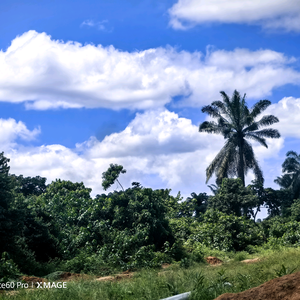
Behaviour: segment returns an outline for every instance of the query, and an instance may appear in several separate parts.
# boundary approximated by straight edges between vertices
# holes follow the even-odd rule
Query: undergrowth
[[[90,280],[71,282],[67,282],[67,289],[42,289],[33,291],[24,289],[15,290],[6,293],[0,294],[0,299],[33,300],[54,300],[58,299],[67,300],[92,300],[96,299],[107,300],[157,300],[181,293],[192,291],[190,300],[213,300],[218,296],[226,292],[240,292],[259,285],[267,281],[296,271],[300,271],[300,265],[296,262],[300,262],[300,248],[286,248],[282,247],[276,250],[262,248],[256,249],[256,253],[250,255],[245,252],[234,253],[218,252],[212,251],[209,255],[214,255],[222,259],[225,262],[220,266],[210,266],[204,263],[186,262],[177,263],[164,270],[146,269],[136,272],[133,278],[121,281],[107,282],[98,282],[94,280]],[[240,259],[259,257],[261,261],[251,264],[246,264],[240,261]]]

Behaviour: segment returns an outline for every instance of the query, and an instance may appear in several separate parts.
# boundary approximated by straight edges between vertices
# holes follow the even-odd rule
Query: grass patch
[[[10,294],[1,294],[0,299],[33,300],[54,300],[58,299],[67,300],[99,300],[140,300],[147,299],[156,300],[193,290],[190,300],[212,300],[221,294],[227,292],[239,292],[259,285],[274,278],[293,272],[300,271],[300,266],[298,262],[300,261],[300,248],[282,248],[278,250],[262,250],[258,253],[249,255],[245,252],[225,254],[220,258],[224,260],[224,264],[220,266],[211,266],[204,264],[193,263],[190,267],[178,263],[165,270],[143,270],[136,273],[133,278],[120,281],[108,282],[99,282],[91,280],[83,280],[72,282],[67,282],[67,289],[50,289],[30,291],[25,289],[19,290]],[[260,257],[260,261],[253,264],[244,264],[241,260],[254,257]]]

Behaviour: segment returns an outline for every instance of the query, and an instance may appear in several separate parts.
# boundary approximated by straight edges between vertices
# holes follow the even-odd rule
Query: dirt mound
[[[253,259],[247,259],[240,262],[244,263],[249,264],[251,263],[255,263],[260,261],[260,258],[255,258]]]
[[[282,277],[274,279],[263,284],[257,287],[235,294],[231,293],[227,293],[222,295],[214,300],[300,300],[300,272],[297,273],[286,275]]]
[[[42,278],[31,276],[23,276],[22,275],[21,280],[26,282],[27,283],[31,283],[36,284],[37,282],[41,283],[39,282],[47,282],[48,280],[44,278]]]
[[[95,280],[97,281],[113,281],[120,280],[128,278],[132,278],[134,274],[133,272],[127,271],[122,272],[124,273],[117,274],[114,276],[110,276],[100,277]]]
[[[46,278],[42,278],[31,276],[22,276],[21,279],[27,283],[31,283],[35,284],[38,282],[58,281],[68,281],[84,279],[88,279],[91,277],[89,276],[84,274],[80,274],[67,272],[54,272],[58,274],[51,274],[49,275],[54,275]]]
[[[223,263],[224,262],[216,257],[210,256],[208,257],[205,258],[205,259],[208,264],[213,265],[219,265]]]
[[[165,263],[164,262],[161,266],[162,269],[166,269],[170,267],[171,265],[172,264]]]

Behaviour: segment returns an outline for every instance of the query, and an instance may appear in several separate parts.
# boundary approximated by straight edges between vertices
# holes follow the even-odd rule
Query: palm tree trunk
[[[245,185],[245,180],[244,169],[244,165],[243,148],[243,140],[241,140],[239,144],[239,157],[238,174],[238,179],[239,177],[242,181],[244,187]]]

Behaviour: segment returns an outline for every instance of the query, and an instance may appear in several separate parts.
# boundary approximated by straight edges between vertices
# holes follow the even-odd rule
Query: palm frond
[[[257,181],[262,183],[262,184],[264,183],[264,179],[262,171],[259,165],[257,160],[255,159],[254,158],[254,163],[253,172]]]
[[[222,114],[226,115],[228,112],[225,104],[221,101],[218,100],[213,102],[212,101],[211,105],[216,107],[220,110]]]
[[[279,119],[276,117],[272,115],[265,115],[267,116],[263,116],[262,119],[257,122],[258,127],[261,128],[259,127],[269,126],[275,123],[279,122]]]
[[[248,133],[244,136],[247,138],[253,139],[254,140],[261,144],[263,146],[267,148],[268,148],[268,146],[266,142],[265,138],[263,138],[259,136],[254,133]]]
[[[222,134],[223,129],[225,129],[218,125],[213,121],[206,121],[201,124],[200,124],[199,128],[199,132],[213,133],[218,134]]]
[[[223,101],[226,105],[228,108],[230,105],[230,99],[228,95],[223,91],[220,91],[220,93],[223,99]]]
[[[294,157],[296,159],[300,162],[300,153],[299,155],[294,151],[288,151],[286,154],[287,157]]]
[[[282,168],[283,172],[292,173],[299,172],[300,170],[300,164],[298,160],[294,157],[289,157],[287,158],[286,158],[282,165]]]
[[[282,171],[286,174],[284,174],[280,177],[276,177],[278,178],[273,181],[276,183],[280,185],[280,186],[289,190],[293,193],[293,198],[295,199],[299,197],[300,195],[300,155],[293,151],[288,151],[287,153],[287,157],[283,163],[282,166]]]
[[[253,122],[248,126],[243,129],[243,131],[244,133],[254,131],[259,129],[259,127],[257,123],[258,122]],[[248,119],[247,121],[249,121]]]
[[[251,115],[253,119],[255,118],[264,111],[267,107],[271,105],[271,102],[268,100],[261,100],[255,104],[252,108],[251,111]]]
[[[263,183],[264,179],[263,178],[263,174],[261,169],[259,166],[258,162],[255,157],[252,146],[246,141],[244,141],[244,157],[247,168],[252,169],[256,179],[257,180]]]
[[[285,174],[280,177],[278,177],[273,181],[281,187],[287,189],[291,188],[292,180],[292,175],[290,174]]]
[[[206,172],[206,184],[212,176],[216,171],[217,169],[221,168],[221,164],[222,166],[222,172],[220,173],[224,174],[226,173],[225,166],[226,165],[225,162],[227,159],[230,152],[230,148],[232,148],[232,145],[228,140],[223,147],[219,152],[210,165],[207,167]]]
[[[280,134],[278,130],[270,128],[266,129],[265,129],[257,131],[252,132],[251,134],[255,135],[262,138],[280,138]]]
[[[222,117],[218,108],[214,106],[210,105],[206,105],[208,106],[204,106],[201,110],[203,113],[207,113],[210,116],[214,118],[218,118]]]

